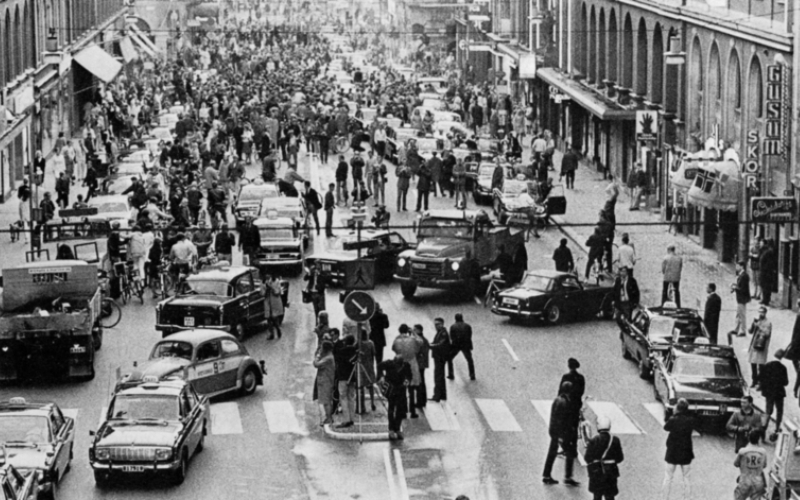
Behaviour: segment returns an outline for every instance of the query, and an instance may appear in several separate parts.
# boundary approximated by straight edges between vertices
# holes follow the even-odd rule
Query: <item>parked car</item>
[[[613,314],[613,285],[598,285],[580,282],[575,274],[548,270],[527,271],[519,284],[498,293],[492,305],[492,313],[510,317],[514,319],[541,318],[552,324],[556,324],[568,317],[572,319],[601,317],[610,318]]]
[[[667,418],[671,416],[679,399],[683,398],[688,401],[690,410],[699,417],[716,421],[723,424],[728,420],[731,414],[739,410],[741,398],[748,393],[748,387],[743,376],[733,347],[695,343],[696,344],[672,344],[663,357],[654,357],[654,397],[664,405]]]
[[[709,335],[706,329],[701,316],[696,310],[683,308],[657,307],[649,307],[640,306],[632,311],[630,320],[624,317],[620,318],[620,336],[622,356],[626,359],[631,359],[638,364],[640,377],[644,379],[651,379],[653,372],[653,358],[663,356],[673,343],[694,343],[700,338],[709,339]]]
[[[387,281],[392,278],[395,262],[399,254],[411,247],[400,234],[392,231],[367,229],[361,232],[361,241],[374,241],[375,245],[362,251],[362,259],[375,260],[375,275],[376,281]],[[345,277],[345,262],[354,261],[358,258],[357,250],[345,250],[345,246],[356,241],[358,237],[354,232],[343,237],[337,238],[329,249],[315,253],[306,258],[308,265],[315,263],[319,270],[320,276],[329,283],[342,284]]]
[[[250,356],[247,349],[233,336],[223,331],[210,329],[193,329],[181,331],[155,344],[147,361],[135,364],[134,369],[120,378],[117,383],[116,391],[123,390],[141,384],[146,377],[155,377],[159,380],[175,377],[188,381],[197,393],[211,397],[227,392],[236,391],[246,395],[254,393],[257,387],[263,384],[264,373],[259,367],[259,363]]]
[[[140,384],[117,392],[109,405],[106,415],[96,432],[89,432],[93,437],[89,450],[89,461],[94,473],[95,482],[100,486],[108,485],[115,474],[144,474],[167,475],[174,483],[179,484],[185,480],[190,459],[204,448],[204,441],[211,424],[209,404],[206,396],[198,395],[188,382],[181,380],[160,380],[147,378]]]
[[[75,439],[75,421],[70,417],[65,416],[56,403],[32,402],[20,397],[14,397],[0,404],[0,442],[4,455],[5,462],[11,465],[21,472],[29,471],[34,472],[38,482],[37,486],[43,498],[56,500],[59,483],[70,467]],[[28,498],[26,495],[18,498]]]

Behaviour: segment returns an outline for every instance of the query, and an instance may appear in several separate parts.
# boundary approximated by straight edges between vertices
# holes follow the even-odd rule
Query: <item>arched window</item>
[[[639,23],[637,35],[636,68],[636,84],[635,93],[641,96],[647,95],[648,67],[648,52],[647,29],[644,18],[642,18]]]
[[[722,81],[720,55],[718,46],[715,41],[712,45],[709,58],[708,75],[708,98],[707,102],[709,106],[709,124],[721,124],[721,115]]]
[[[577,34],[578,36],[577,44],[579,52],[577,58],[575,59],[577,72],[587,75],[586,68],[586,62],[589,55],[588,52],[588,23],[586,5],[582,4],[580,20],[580,28]]]
[[[608,33],[608,43],[607,47],[608,59],[608,74],[610,79],[619,83],[618,64],[617,66],[618,56],[618,41],[617,24],[615,11],[612,7],[609,14]]]
[[[624,22],[622,48],[622,87],[630,89],[633,87],[633,49],[634,45],[632,25],[630,15],[626,15]]]
[[[24,69],[33,68],[35,65],[36,50],[35,52],[36,45],[34,37],[34,30],[32,24],[32,19],[31,8],[27,0],[24,5],[23,14],[23,27],[22,31],[23,39],[23,65]]]
[[[594,6],[591,6],[588,34],[589,38],[588,50],[586,55],[587,59],[587,79],[591,82],[596,81],[597,75],[597,39],[596,18]]]
[[[764,106],[763,77],[761,65],[758,57],[754,55],[750,65],[748,80],[748,93],[747,97],[748,109],[748,121],[753,125],[757,119],[763,118]]]
[[[12,55],[14,60],[12,78],[15,78],[22,73],[23,67],[23,45],[24,45],[20,13],[19,10],[19,5],[15,9],[12,32],[12,37],[14,40],[14,50]]]
[[[8,55],[2,58],[3,60],[4,71],[3,86],[9,82],[14,78],[13,59],[12,55],[14,50],[14,46],[12,34],[12,29],[10,9],[6,10],[4,29],[4,51],[3,53]]]
[[[661,25],[657,23],[654,28],[653,37],[652,62],[651,102],[661,104],[663,100],[664,74],[664,56],[663,31]]]
[[[609,49],[607,45],[608,37],[606,27],[605,11],[601,7],[599,15],[598,38],[598,56],[597,79],[600,83],[607,78],[606,73],[607,70],[606,65],[606,54]]]
[[[742,103],[742,93],[741,70],[739,59],[737,51],[734,48],[731,52],[730,59],[728,65],[728,72],[727,81],[729,85],[729,101],[732,105],[734,109],[741,109]]]
[[[689,135],[694,141],[692,152],[700,149],[703,142],[703,133],[702,129],[704,101],[704,92],[705,88],[703,55],[699,37],[695,37],[693,41],[690,56],[689,68],[687,74],[689,81],[687,86],[688,102],[688,123]]]

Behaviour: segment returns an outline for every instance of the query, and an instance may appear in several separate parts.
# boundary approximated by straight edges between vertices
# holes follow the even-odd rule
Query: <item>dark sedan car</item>
[[[381,230],[363,230],[361,234],[361,241],[373,240],[375,245],[362,251],[362,259],[375,260],[375,276],[377,281],[387,281],[391,279],[394,271],[395,263],[399,254],[410,247],[404,238],[396,232]],[[338,238],[331,248],[324,251],[315,253],[305,258],[308,264],[315,263],[319,270],[321,277],[331,284],[339,284],[343,283],[345,272],[345,262],[354,261],[358,258],[357,250],[345,250],[346,244],[355,242],[357,238],[354,232],[344,237]]]
[[[748,386],[743,377],[733,347],[698,343],[696,344],[676,344],[670,347],[663,357],[654,358],[654,391],[656,399],[664,404],[667,419],[673,414],[678,399],[685,398],[689,404],[689,409],[698,416],[715,420],[720,423],[727,422],[731,414],[739,409],[741,399],[748,391]]]
[[[541,317],[552,324],[557,324],[567,316],[574,319],[601,316],[609,319],[613,312],[613,287],[609,285],[596,285],[588,283],[581,283],[574,274],[548,270],[535,270],[526,273],[520,284],[498,293],[492,306],[492,313],[509,317],[513,319]]]
[[[656,356],[662,356],[673,343],[693,343],[699,338],[710,338],[700,315],[696,310],[683,308],[655,307],[648,308],[641,306],[632,312],[630,320],[620,318],[620,335],[622,356],[626,359],[632,359],[638,364],[640,377],[644,379],[652,378],[653,360]]]

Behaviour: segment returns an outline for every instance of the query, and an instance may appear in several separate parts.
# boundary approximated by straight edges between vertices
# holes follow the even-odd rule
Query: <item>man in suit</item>
[[[707,286],[707,299],[705,304],[704,321],[712,343],[717,345],[719,321],[721,309],[721,299],[716,292],[716,285],[710,282]]]
[[[336,205],[335,192],[336,185],[333,183],[329,183],[329,190],[325,193],[324,204],[324,209],[326,213],[326,237],[330,238],[334,236],[333,231],[332,233],[333,216]]]
[[[750,281],[749,276],[746,271],[746,261],[740,260],[736,266],[736,281],[731,287],[731,292],[735,293],[737,305],[736,322],[734,329],[728,333],[728,339],[729,345],[732,345],[732,337],[737,335],[744,338],[748,327],[747,324],[746,310],[747,304],[751,300],[750,289]]]
[[[305,190],[304,197],[306,212],[306,224],[309,217],[313,217],[315,223],[317,235],[320,236],[320,225],[317,211],[323,207],[318,192],[311,187],[311,183],[308,181],[304,181]]]
[[[473,343],[472,342],[472,329],[470,324],[464,322],[462,313],[455,314],[455,322],[450,328],[450,336],[452,344],[452,349],[450,358],[449,373],[449,380],[454,378],[452,366],[452,361],[459,353],[463,353],[468,365],[469,375],[471,380],[476,381],[474,364],[472,356]]]
[[[452,347],[449,333],[444,324],[443,318],[436,318],[434,321],[436,333],[430,346],[434,363],[434,389],[432,401],[437,402],[447,399],[447,392],[445,380],[445,365],[450,358],[451,351]]]
[[[615,307],[620,317],[630,318],[633,308],[639,304],[640,297],[640,293],[637,281],[629,275],[627,267],[620,267],[619,276],[615,279],[614,290],[614,299]]]

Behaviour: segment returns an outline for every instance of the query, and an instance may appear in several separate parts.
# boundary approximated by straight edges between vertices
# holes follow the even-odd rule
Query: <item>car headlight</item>
[[[172,454],[172,449],[166,448],[162,448],[164,449],[156,449],[156,451],[155,455],[157,460],[162,460],[160,461],[168,460],[171,458]]]
[[[454,271],[458,271],[458,270],[460,267],[460,263],[458,262],[453,262],[451,265],[451,269]]]
[[[398,261],[398,266],[401,267],[401,268],[406,266],[407,262],[405,258],[399,258]]]
[[[108,460],[110,456],[110,451],[109,449],[105,449],[99,448],[101,449],[96,449],[95,454],[95,458],[98,460]]]

